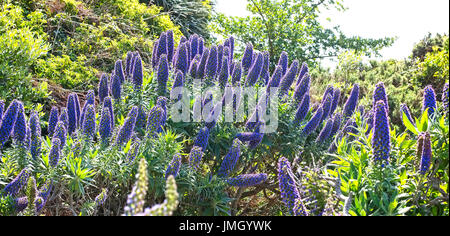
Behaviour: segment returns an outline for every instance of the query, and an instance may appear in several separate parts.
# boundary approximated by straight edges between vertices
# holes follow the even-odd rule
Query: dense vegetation
[[[447,35],[427,36],[415,46],[409,59],[363,62],[362,57],[391,44],[393,39],[350,39],[338,31],[323,30],[317,23],[318,3],[340,8],[341,4],[334,1],[249,1],[249,10],[258,15],[250,19],[227,19],[224,15],[213,16],[210,1],[186,1],[202,5],[202,9],[177,17],[176,7],[182,7],[175,1],[104,0],[100,1],[51,0],[30,1],[23,0],[2,2],[0,16],[0,202],[0,215],[362,215],[448,215],[449,169],[448,56],[449,40]],[[320,68],[319,57],[324,52],[329,56],[338,56],[340,66],[333,72]],[[297,16],[306,19],[291,28],[285,23],[294,19],[278,16],[292,13],[296,9],[306,9]],[[200,109],[203,119],[192,122],[177,122],[177,116],[185,108],[189,108],[188,116],[195,118]],[[246,87],[262,89],[267,93],[252,94],[246,99],[239,94]],[[274,120],[267,120],[267,112],[277,112],[276,132],[266,133]],[[231,114],[234,118],[242,107],[246,112],[241,120],[229,123],[226,118]],[[211,29],[222,34],[223,40],[216,39],[204,27],[213,19]],[[189,96],[175,94],[180,88],[195,92]],[[306,42],[325,51],[312,51],[306,46]],[[339,34],[341,44],[329,39]],[[250,32],[246,27],[262,26]],[[268,36],[256,37],[258,30]],[[231,27],[238,22],[242,28]]]

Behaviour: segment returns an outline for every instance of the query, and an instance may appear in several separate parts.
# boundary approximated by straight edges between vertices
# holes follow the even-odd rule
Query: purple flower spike
[[[262,54],[261,53],[257,53],[255,61],[249,72],[247,76],[246,82],[246,86],[252,87],[258,80],[261,73],[264,61],[264,58]]]
[[[181,161],[182,159],[180,154],[175,154],[173,157],[173,158],[169,164],[167,170],[166,168],[165,176],[166,180],[171,175],[175,177],[177,176],[180,170],[181,165]]]
[[[232,146],[229,151],[227,155],[225,156],[223,161],[220,167],[218,172],[218,176],[225,178],[229,176],[233,171],[240,156],[241,148],[241,144],[239,140],[238,139],[234,139]]]
[[[250,69],[252,61],[253,53],[253,45],[250,43],[248,43],[244,52],[241,63],[242,67],[246,73],[249,69]]]
[[[429,117],[431,117],[434,113],[437,107],[436,102],[436,95],[434,90],[432,86],[430,85],[428,85],[424,90],[423,109],[422,108],[423,113],[427,108]]]
[[[425,175],[426,173],[430,168],[432,156],[432,150],[430,134],[427,132],[425,132],[424,136],[422,153],[421,155],[420,170],[420,174]]]
[[[351,117],[355,111],[358,103],[359,93],[359,85],[357,84],[356,83],[353,87],[353,88],[348,99],[344,106],[343,111],[344,120],[345,120]]]
[[[241,187],[249,187],[259,185],[263,183],[267,180],[267,174],[263,173],[259,174],[248,174],[240,175],[236,177],[228,179],[227,182],[230,186]]]
[[[302,132],[305,137],[307,136],[316,130],[320,124],[321,119],[323,114],[323,109],[324,108],[320,107],[319,108],[309,122],[307,123]]]
[[[295,201],[299,198],[299,193],[294,180],[291,176],[292,171],[290,162],[284,157],[283,157],[279,159],[278,164],[278,173],[279,187],[281,194],[281,198],[292,215],[294,214]]]
[[[382,160],[386,161],[389,159],[390,149],[390,131],[387,110],[385,103],[381,100],[376,103],[375,108],[375,116],[373,132],[372,143],[374,159],[377,161],[382,161]]]

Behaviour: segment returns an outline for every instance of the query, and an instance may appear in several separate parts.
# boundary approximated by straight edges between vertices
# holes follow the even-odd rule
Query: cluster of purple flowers
[[[264,183],[267,179],[267,174],[263,173],[259,173],[261,174],[247,174],[239,175],[235,177],[227,179],[227,183],[231,186],[240,187],[249,187],[257,185]]]

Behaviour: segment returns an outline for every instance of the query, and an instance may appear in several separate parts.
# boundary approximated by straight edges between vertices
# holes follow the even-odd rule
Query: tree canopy
[[[322,9],[336,9],[343,12],[346,9],[341,1],[331,0],[248,0],[247,8],[252,14],[246,17],[229,17],[219,12],[215,17],[216,25],[212,26],[213,30],[220,35],[226,36],[233,35],[240,41],[251,42],[257,50],[268,50],[273,64],[282,51],[286,51],[291,58],[295,58],[304,62],[316,62],[320,59],[332,57],[336,57],[345,50],[350,50],[367,55],[378,54],[382,48],[392,45],[395,39],[386,37],[378,39],[366,38],[355,36],[348,36],[343,33],[338,25],[330,29],[323,26],[318,18]]]

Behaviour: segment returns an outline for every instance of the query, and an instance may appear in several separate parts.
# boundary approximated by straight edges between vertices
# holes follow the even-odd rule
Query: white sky
[[[449,32],[449,0],[344,0],[343,4],[349,9],[345,12],[329,11],[323,11],[321,17],[324,26],[329,27],[336,25],[340,25],[343,32],[348,36],[357,35],[364,37],[378,38],[385,37],[398,37],[395,44],[391,47],[385,49],[381,52],[383,60],[391,58],[398,59],[406,58],[411,54],[414,44],[421,40],[428,32],[441,34]],[[234,16],[245,16],[249,14],[246,9],[247,0],[217,0],[216,10],[227,15]],[[332,19],[331,23],[324,20],[328,17]]]

